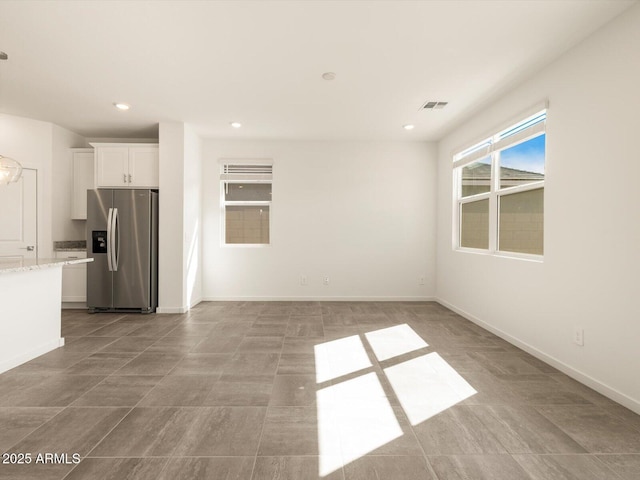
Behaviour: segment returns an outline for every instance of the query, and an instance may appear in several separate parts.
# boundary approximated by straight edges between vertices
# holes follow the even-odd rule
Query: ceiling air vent
[[[428,101],[422,105],[421,109],[435,110],[444,108],[448,103],[449,102],[437,101]]]

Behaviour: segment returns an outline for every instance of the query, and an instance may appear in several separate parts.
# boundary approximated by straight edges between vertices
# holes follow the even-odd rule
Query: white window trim
[[[241,159],[225,158],[219,159],[220,169],[220,230],[221,234],[220,241],[221,248],[267,248],[272,246],[273,242],[272,232],[273,212],[273,195],[271,201],[226,201],[225,196],[226,184],[235,183],[268,183],[272,185],[272,196],[273,194],[273,169],[271,175],[252,175],[230,174],[225,173],[224,168],[227,165],[261,165],[273,167],[274,163],[272,159],[264,158],[249,159],[245,158]],[[269,206],[269,243],[226,243],[226,206]]]
[[[519,144],[546,133],[546,121],[527,127],[517,133],[501,139],[499,134],[511,127],[544,110],[548,110],[548,100],[529,109],[514,120],[502,123],[500,127],[493,130],[494,134],[483,137],[472,143],[468,143],[452,152],[453,162],[453,187],[452,246],[454,251],[533,261],[543,263],[544,255],[532,254],[499,250],[498,228],[500,219],[499,202],[500,197],[523,192],[544,188],[544,180],[500,189],[499,157],[501,151]],[[482,249],[460,246],[461,220],[461,208],[463,204],[480,201],[489,199],[489,242],[488,249]],[[491,172],[490,191],[461,198],[461,183],[462,167],[487,157],[491,157]],[[475,145],[487,144],[473,151],[463,155]],[[545,165],[547,161],[545,153]]]

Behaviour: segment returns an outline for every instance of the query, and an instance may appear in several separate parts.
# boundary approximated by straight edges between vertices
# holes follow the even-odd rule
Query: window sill
[[[537,263],[544,263],[544,256],[540,255],[510,252],[501,251],[493,252],[486,250],[461,247],[453,248],[454,252],[464,253],[510,259],[521,260]]]

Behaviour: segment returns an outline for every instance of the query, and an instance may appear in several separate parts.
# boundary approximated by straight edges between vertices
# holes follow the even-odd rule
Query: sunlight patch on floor
[[[314,346],[315,356],[316,378],[317,383],[322,383],[372,366],[361,340],[359,336],[356,335],[320,344]]]
[[[477,392],[436,352],[432,352],[423,356],[412,359],[384,369],[386,375],[412,425],[416,425],[424,421],[473,395]]]
[[[365,337],[371,346],[378,360],[382,361],[429,346],[408,324],[403,324],[395,326],[365,333]]]
[[[438,353],[433,352],[403,361],[398,357],[430,346],[408,325],[404,324],[368,332],[361,336],[356,335],[315,345],[316,380],[318,384],[329,382],[335,384],[319,389],[316,393],[319,451],[319,474],[322,478],[402,436],[403,432],[378,376],[385,375],[411,424],[416,425],[447,409],[477,393]],[[354,375],[373,366],[365,348],[367,342],[379,362],[396,358],[398,363],[383,369],[383,373],[370,372]],[[346,375],[351,375],[346,379],[339,379]]]
[[[393,410],[375,373],[369,373],[317,391],[319,454],[319,475],[325,476],[353,461],[400,437],[403,433]]]

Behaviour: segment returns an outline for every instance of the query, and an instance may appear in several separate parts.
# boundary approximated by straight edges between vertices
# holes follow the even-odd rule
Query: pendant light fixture
[[[0,185],[6,185],[12,182],[16,182],[20,179],[22,171],[22,167],[19,162],[11,158],[0,155]]]

